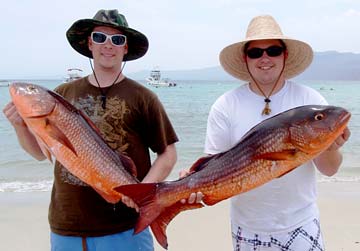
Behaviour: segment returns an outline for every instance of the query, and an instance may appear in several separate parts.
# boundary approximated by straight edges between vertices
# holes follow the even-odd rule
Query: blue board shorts
[[[86,249],[83,248],[83,238],[74,236],[65,236],[56,234],[51,231],[50,237],[51,247],[51,251],[79,251],[83,250],[92,251],[138,251],[138,250],[145,251],[154,251],[153,239],[151,234],[148,228],[138,234],[134,235],[133,233],[133,229],[123,232],[104,236],[94,237],[86,237],[85,241],[86,245]]]

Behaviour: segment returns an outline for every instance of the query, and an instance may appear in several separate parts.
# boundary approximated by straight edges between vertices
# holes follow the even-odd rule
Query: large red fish
[[[238,194],[248,191],[285,174],[315,157],[330,146],[338,136],[342,134],[351,116],[349,112],[340,107],[309,105],[292,109],[277,115],[264,121],[253,128],[242,138],[238,144],[226,152],[199,159],[191,168],[192,174],[182,179],[175,181],[149,184],[127,185],[115,189],[132,198],[140,207],[140,217],[135,228],[136,233],[141,231],[155,219],[159,222],[156,235],[162,237],[158,239],[163,247],[167,248],[166,228],[170,221],[181,211],[190,209],[185,205],[181,205],[180,200],[189,198],[191,193],[200,192],[204,194],[203,202],[207,205],[212,205]],[[197,204],[200,208],[203,204]]]
[[[50,161],[52,154],[70,172],[81,180],[95,189],[104,199],[110,203],[118,203],[123,195],[113,188],[123,185],[138,183],[140,182],[134,177],[136,174],[136,167],[132,160],[128,157],[111,149],[101,137],[99,131],[89,118],[58,94],[52,91],[40,86],[28,83],[12,83],[9,88],[10,93],[12,100],[16,107],[18,112],[30,130],[36,138],[44,154]],[[160,241],[164,238],[155,234],[160,227],[156,219],[151,225],[155,236]],[[194,209],[199,205],[193,205]]]
[[[117,203],[121,198],[121,194],[113,189],[121,185],[137,183],[135,165],[130,158],[111,149],[106,143],[100,135],[99,131],[87,116],[80,111],[59,95],[52,91],[38,85],[23,83],[12,83],[9,88],[10,94],[13,102],[18,112],[30,130],[36,138],[45,156],[51,160],[52,155],[65,167],[74,175],[92,187],[107,201],[111,203]]]

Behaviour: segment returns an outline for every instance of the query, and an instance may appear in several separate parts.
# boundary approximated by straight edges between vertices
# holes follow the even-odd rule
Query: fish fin
[[[76,106],[73,106],[70,102],[65,99],[59,94],[51,90],[47,90],[48,94],[49,94],[53,97],[60,103],[66,107],[66,109],[72,112],[76,112],[79,110],[74,107]]]
[[[276,161],[277,160],[292,160],[295,156],[298,151],[297,149],[287,149],[289,150],[285,150],[278,152],[271,152],[258,155],[254,158],[259,159],[263,159]]]
[[[43,139],[38,135],[36,135],[34,134],[36,140],[42,152],[47,159],[52,163],[53,163],[52,156],[52,155]]]
[[[108,202],[114,204],[118,202],[119,202],[119,201],[121,197],[120,195],[117,197],[107,194],[98,189],[94,187],[92,187],[98,194]]]
[[[98,135],[102,138],[100,129],[96,126],[94,122],[80,110],[77,110],[77,112],[88,124]]]
[[[66,136],[55,124],[51,123],[51,121],[47,119],[46,120],[46,125],[45,130],[47,131],[48,135],[68,148],[77,156],[76,150],[70,141]]]
[[[62,97],[62,96],[55,92],[50,90],[48,90],[48,93],[52,96],[60,103],[65,106],[65,108],[72,112],[79,114],[87,123],[92,129],[94,129],[101,137],[101,133],[97,126],[95,125],[93,121],[80,110],[79,110],[73,105],[68,101]]]
[[[206,157],[202,157],[197,160],[191,167],[189,171],[192,172],[197,172],[201,170],[207,166],[207,162],[211,159],[215,157],[213,156],[204,156]]]
[[[296,167],[292,169],[291,169],[279,176],[276,178],[280,178],[289,173],[293,171]]]
[[[205,206],[200,203],[189,204],[185,204],[180,202],[177,202],[171,206],[164,209],[164,210],[150,225],[152,231],[156,239],[161,246],[166,249],[168,248],[168,244],[167,240],[166,229],[170,221],[177,215],[181,212],[187,210],[196,209]]]
[[[225,199],[222,197],[223,198],[219,198],[212,196],[204,196],[203,200],[202,200],[206,205],[210,206],[215,204]]]
[[[50,152],[43,144],[39,144],[40,148],[42,152],[48,160],[52,163],[53,163],[53,161],[52,156]]]
[[[140,216],[139,217],[136,224],[134,233],[136,234],[144,230],[148,226],[157,218],[164,208],[157,202],[155,196],[157,192],[158,187],[160,183],[140,183],[136,184],[125,185],[114,188],[114,190],[131,198],[139,207]]]
[[[123,154],[119,154],[119,156],[124,167],[129,173],[135,177],[137,177],[137,170],[135,164],[131,158]]]

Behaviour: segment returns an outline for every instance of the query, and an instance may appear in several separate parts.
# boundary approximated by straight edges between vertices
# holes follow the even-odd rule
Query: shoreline
[[[10,192],[0,192],[0,235],[3,239],[0,243],[0,250],[5,251],[21,250],[36,251],[46,251],[50,249],[49,238],[49,227],[47,219],[48,206],[51,192],[14,193]],[[349,251],[360,250],[360,182],[329,182],[327,183],[318,183],[318,199],[323,237],[327,251]],[[229,202],[228,200],[209,207],[185,212],[177,216],[168,227],[167,233],[170,251],[214,250],[232,250],[229,216]],[[164,251],[155,241],[155,251]]]

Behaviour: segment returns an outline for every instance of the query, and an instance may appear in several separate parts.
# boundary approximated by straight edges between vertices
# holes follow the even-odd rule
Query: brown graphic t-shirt
[[[137,168],[137,178],[141,181],[150,169],[151,163],[149,148],[154,152],[160,154],[164,151],[167,145],[177,142],[178,139],[163,107],[156,95],[145,87],[130,79],[126,78],[107,89],[103,89],[107,96],[105,109],[102,108],[101,95],[100,89],[90,84],[86,77],[73,82],[63,84],[56,88],[56,91],[89,117],[99,129],[103,137],[110,147],[131,157]],[[54,171],[55,176],[49,211],[49,219],[51,230],[56,233],[64,235],[87,236],[101,236],[127,230],[133,227],[138,216],[134,209],[129,208],[120,202],[115,205],[107,202],[95,191],[89,186],[67,171],[60,163],[56,162]]]

